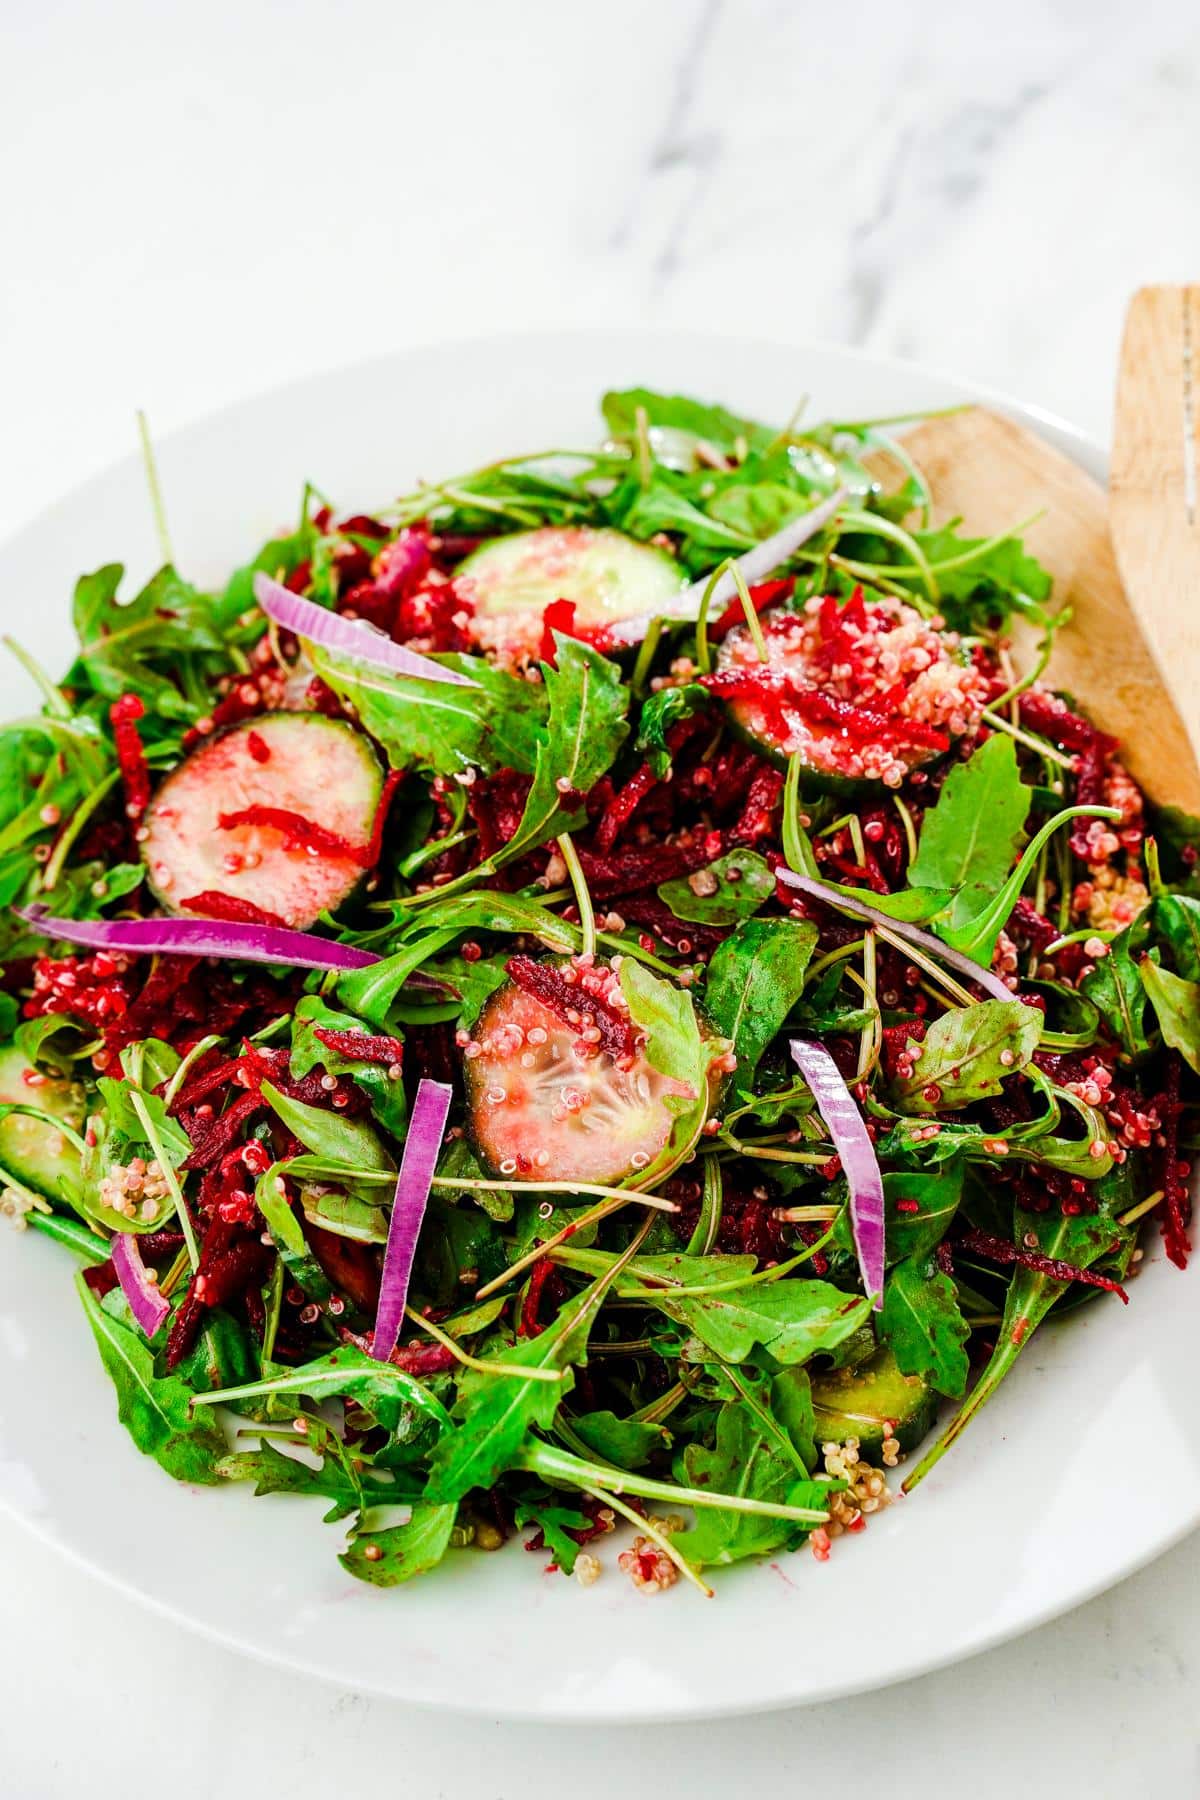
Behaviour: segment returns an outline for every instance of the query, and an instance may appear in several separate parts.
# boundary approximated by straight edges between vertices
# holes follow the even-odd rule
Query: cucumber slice
[[[24,1114],[10,1114],[0,1119],[0,1166],[22,1183],[51,1199],[68,1198],[60,1184],[63,1177],[78,1186],[80,1155],[71,1141],[51,1124]],[[64,1121],[77,1132],[82,1130],[86,1106],[83,1086],[73,1081],[38,1072],[15,1044],[0,1046],[0,1103],[31,1105]]]
[[[475,608],[473,630],[481,645],[512,659],[537,655],[542,640],[544,608],[559,599],[575,604],[575,626],[597,632],[622,620],[652,613],[676,597],[689,584],[683,571],[670,555],[611,528],[547,527],[500,537],[484,546],[463,562],[456,576]]]
[[[858,594],[842,607],[832,598],[810,600],[802,612],[768,612],[761,621],[767,656],[765,665],[747,627],[734,627],[721,645],[713,687],[724,699],[732,727],[762,754],[782,767],[799,755],[809,791],[852,792],[880,784],[894,790],[914,770],[948,751],[954,739],[975,732],[990,689],[987,679],[963,653],[958,636],[938,628],[909,605],[890,596],[867,602]]]
[[[635,1051],[618,1059],[581,1039],[582,1024],[567,1023],[540,1000],[510,980],[487,1001],[465,1047],[464,1069],[470,1137],[480,1158],[494,1175],[612,1185],[648,1166],[666,1143],[674,1119],[667,1103],[679,1086],[650,1066],[643,1053]],[[587,996],[581,987],[577,998],[581,1015],[587,1014]],[[614,978],[599,964],[593,974],[601,982]]]
[[[141,848],[155,893],[170,910],[195,916],[211,909],[182,905],[188,898],[216,893],[270,915],[292,928],[303,929],[345,900],[364,877],[363,858],[382,791],[383,770],[367,737],[348,723],[312,713],[282,712],[262,715],[214,736],[181,762],[161,785],[145,816],[146,837]],[[222,828],[219,818],[255,807],[295,816],[361,854],[311,848],[278,823],[248,823]]]
[[[844,1442],[848,1437],[858,1438],[860,1452],[872,1460],[878,1458],[885,1434],[884,1421],[889,1421],[902,1450],[911,1450],[927,1435],[936,1414],[936,1396],[922,1377],[902,1375],[891,1351],[884,1346],[856,1368],[812,1371],[811,1380],[817,1441]]]

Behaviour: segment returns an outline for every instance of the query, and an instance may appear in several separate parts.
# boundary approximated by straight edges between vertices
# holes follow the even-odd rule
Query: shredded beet
[[[792,707],[809,725],[834,727],[852,743],[885,742],[945,752],[950,743],[946,734],[920,721],[908,717],[898,710],[906,694],[902,685],[872,699],[871,704],[856,705],[807,684],[786,672],[759,665],[721,670],[698,678],[706,689],[721,698],[758,701],[773,709]]]
[[[538,1316],[544,1290],[554,1270],[554,1265],[547,1256],[533,1263],[517,1329],[517,1336],[525,1338],[538,1336],[542,1329]]]
[[[1106,752],[1115,747],[1115,741],[1101,733],[1088,721],[1070,710],[1066,703],[1053,694],[1032,688],[1019,697],[1019,716],[1022,724],[1065,749],[1086,753],[1101,745]]]
[[[127,815],[134,821],[140,820],[149,803],[151,790],[150,774],[137,722],[145,716],[145,705],[138,696],[127,693],[111,704],[108,713],[113,730],[114,746],[125,792]]]
[[[553,667],[557,667],[556,658],[555,632],[567,637],[575,636],[576,603],[568,599],[560,598],[547,605],[542,611],[542,632],[539,649],[539,659]]]
[[[1182,1060],[1176,1051],[1168,1055],[1165,1088],[1156,1106],[1162,1119],[1161,1184],[1163,1192],[1161,1230],[1168,1258],[1179,1268],[1186,1268],[1190,1246],[1186,1230],[1190,1208],[1186,1182],[1181,1171],[1179,1145],[1179,1123],[1182,1106],[1180,1095]]]
[[[400,1040],[384,1035],[374,1035],[352,1030],[338,1030],[316,1027],[313,1035],[327,1048],[342,1056],[372,1063],[393,1066],[400,1065],[403,1055],[403,1045]]]
[[[621,790],[613,798],[605,810],[594,834],[595,849],[603,854],[610,852],[619,834],[648,793],[656,786],[658,779],[649,763],[643,763]]]
[[[753,777],[742,812],[730,835],[733,844],[752,845],[773,832],[784,785],[784,776],[778,771],[769,767],[761,767]]]
[[[396,791],[403,779],[403,771],[389,768],[374,815],[369,839],[362,857],[363,865],[368,870],[374,869],[378,863],[382,848],[383,837],[392,800]]]
[[[199,1141],[194,1141],[192,1150],[180,1166],[185,1170],[206,1169],[216,1162],[231,1148],[249,1117],[265,1105],[262,1095],[255,1090],[242,1094],[221,1116],[208,1123]]]
[[[182,910],[225,922],[266,925],[280,927],[286,926],[286,921],[278,915],[258,906],[252,902],[217,890],[204,890],[198,894],[182,899],[179,903]]]
[[[592,1023],[600,1035],[597,1047],[615,1059],[633,1055],[634,1035],[631,1024],[596,995],[585,991],[579,985],[566,982],[560,973],[549,965],[519,954],[506,963],[507,972],[516,985],[536,999],[557,1017],[577,1030]]]
[[[1092,1271],[1081,1269],[1071,1263],[1042,1255],[973,1228],[969,1228],[958,1238],[958,1247],[1003,1265],[1014,1264],[1065,1283],[1073,1281],[1117,1294],[1127,1305],[1129,1296],[1117,1281]]]
[[[654,887],[706,865],[721,854],[722,842],[720,834],[713,831],[687,845],[662,845],[603,856],[579,846],[579,860],[593,898],[606,899]]]
[[[342,836],[306,819],[292,810],[263,804],[254,804],[236,811],[220,814],[218,820],[221,829],[228,830],[244,826],[273,828],[283,835],[286,849],[303,850],[311,854],[340,858],[365,863],[367,852],[365,848],[352,845]]]
[[[204,1314],[208,1309],[225,1305],[236,1298],[265,1272],[271,1253],[258,1237],[218,1218],[209,1229],[201,1249],[198,1267],[171,1326],[166,1347],[167,1368],[172,1370],[190,1350],[202,1326]]]

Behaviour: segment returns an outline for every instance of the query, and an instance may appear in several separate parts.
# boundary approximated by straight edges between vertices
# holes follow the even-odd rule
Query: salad
[[[1200,826],[1154,810],[1079,701],[1043,680],[1058,629],[1050,578],[1010,528],[984,540],[932,523],[928,484],[886,422],[768,426],[689,399],[636,390],[605,395],[603,447],[518,456],[417,490],[375,513],[346,513],[307,487],[298,519],[215,592],[200,592],[171,561],[128,601],[115,564],[80,578],[73,600],[79,654],[57,684],[28,661],[45,704],[1,733],[0,1211],[59,1246],[133,1444],[180,1481],[319,1497],[351,1575],[388,1586],[513,1537],[586,1586],[606,1567],[650,1593],[732,1563],[806,1546],[818,1561],[924,1476],[1006,1377],[1043,1323],[1129,1289],[1148,1243],[1184,1267],[1200,1084]],[[1038,655],[1017,667],[1010,638],[1017,619],[1037,628]]]

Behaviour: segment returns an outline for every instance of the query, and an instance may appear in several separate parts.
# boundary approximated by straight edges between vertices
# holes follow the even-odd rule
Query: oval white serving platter
[[[452,1556],[434,1576],[388,1592],[356,1584],[338,1567],[339,1529],[321,1525],[319,1503],[176,1486],[129,1444],[72,1288],[72,1258],[40,1238],[5,1234],[0,1250],[0,1504],[84,1567],[178,1621],[242,1651],[355,1688],[453,1709],[547,1721],[704,1718],[815,1701],[887,1684],[962,1658],[1039,1624],[1121,1579],[1200,1523],[1200,1384],[1195,1380],[1197,1272],[1179,1276],[1152,1246],[1127,1309],[1106,1301],[1038,1334],[1000,1394],[912,1499],[899,1502],[820,1566],[809,1554],[717,1573],[718,1598],[707,1603],[686,1586],[646,1599],[614,1569],[586,1592],[520,1550]],[[805,393],[809,418],[887,415],[994,397],[921,369],[843,351],[684,335],[603,331],[485,339],[410,351],[299,382],[241,404],[163,440],[157,451],[178,563],[193,580],[215,583],[271,532],[293,521],[306,478],[349,509],[369,508],[416,482],[523,450],[597,441],[604,388],[637,384],[701,395],[762,418],[784,420]],[[125,560],[133,581],[152,571],[156,547],[140,462],[132,455],[48,510],[0,549],[2,623],[55,672],[70,659],[69,599],[75,576],[106,561]],[[999,402],[1102,479],[1101,448],[1045,414]],[[4,716],[27,709],[33,698],[18,670],[0,678]]]

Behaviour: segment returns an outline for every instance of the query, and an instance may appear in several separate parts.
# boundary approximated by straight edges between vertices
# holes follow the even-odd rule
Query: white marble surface
[[[834,340],[923,360],[1048,406],[1104,435],[1124,299],[1140,281],[1194,277],[1200,267],[1200,13],[1192,0],[861,1],[841,9],[811,0],[607,0],[606,6],[394,0],[213,0],[185,10],[149,0],[43,0],[0,7],[0,164],[6,175],[0,259],[0,532],[130,446],[133,406],[145,406],[157,431],[302,372],[415,341],[542,323],[638,322]],[[1008,1791],[1189,1796],[1200,1791],[1198,1540],[1061,1623],[957,1670],[875,1697],[769,1720],[599,1736],[442,1721],[241,1663],[108,1595],[0,1522],[0,1788],[16,1800],[149,1792],[146,1757],[180,1800],[244,1790],[304,1795],[395,1783],[421,1798],[643,1792],[697,1795],[885,1774],[894,1793],[967,1782],[979,1800]]]

